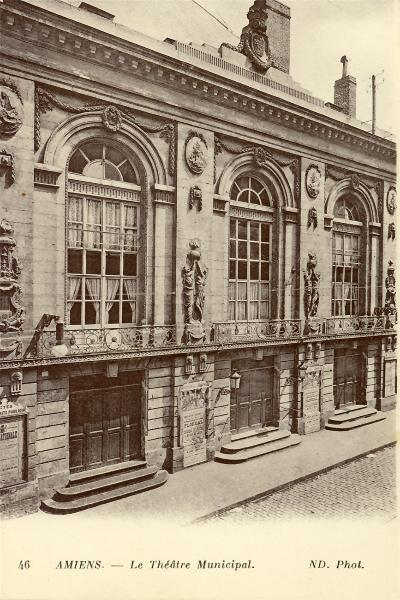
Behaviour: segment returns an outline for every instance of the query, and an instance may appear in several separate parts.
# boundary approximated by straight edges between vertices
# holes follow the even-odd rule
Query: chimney
[[[340,60],[343,66],[343,70],[341,79],[336,80],[334,86],[334,104],[341,109],[342,112],[352,117],[356,117],[356,79],[353,77],[347,74],[348,60],[346,56],[342,56]]]
[[[88,12],[104,18],[108,20],[113,21],[115,15],[112,14],[86,2],[82,1],[79,5],[78,9],[79,8],[85,10]]]

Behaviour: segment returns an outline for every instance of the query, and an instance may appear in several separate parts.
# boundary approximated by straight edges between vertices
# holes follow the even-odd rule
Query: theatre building
[[[155,39],[118,24],[113,15],[83,2],[78,8],[57,0],[2,0],[0,10],[0,498],[4,515],[43,508],[66,513],[163,485],[178,470],[216,459],[222,469],[236,469],[235,464],[274,451],[295,453],[303,436],[326,428],[325,436],[352,436],[354,428],[365,424],[365,434],[395,406],[396,374],[395,221],[396,215],[395,144],[390,135],[377,129],[373,135],[356,117],[356,80],[338,49],[337,80],[332,83],[333,102],[321,101],[294,81],[290,74],[290,8],[274,0],[256,0],[243,17],[243,31],[239,40],[210,19],[209,31],[216,41]],[[180,17],[195,24],[201,9],[184,1]],[[161,2],[154,26],[163,19]]]

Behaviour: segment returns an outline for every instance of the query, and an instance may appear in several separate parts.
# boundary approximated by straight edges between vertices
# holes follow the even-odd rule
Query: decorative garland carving
[[[2,77],[0,80],[0,134],[9,137],[15,135],[22,125],[23,109],[22,111],[23,100],[19,90],[15,83],[9,78]]]
[[[13,228],[9,222],[4,219],[0,223],[0,296],[2,299],[1,307],[7,307],[0,310],[0,333],[6,333],[21,330],[25,319],[25,310],[21,303],[22,292],[20,286],[17,282],[21,273],[20,265],[18,260],[13,254],[16,244],[15,239],[11,236],[14,232]]]
[[[4,149],[0,151],[0,169],[6,170],[6,183],[11,186],[15,181],[16,177],[15,168],[15,162],[14,155],[10,152]]]
[[[197,210],[200,211],[202,210],[202,191],[200,187],[196,185],[191,187],[189,193],[189,209],[193,208],[196,203],[197,206]]]
[[[306,185],[306,189],[309,196],[314,199],[318,197],[320,189],[320,185],[322,176],[319,167],[316,165],[312,164],[307,168],[305,177]]]
[[[384,189],[384,182],[381,180],[377,180],[372,188],[376,193],[378,197],[378,217],[380,222],[382,222],[383,218],[383,211]]]
[[[261,146],[247,145],[242,144],[234,145],[228,143],[221,137],[223,136],[215,136],[214,163],[214,182],[216,179],[216,154],[219,154],[225,151],[232,154],[243,154],[249,152],[253,152],[253,159],[255,166],[260,167],[264,166],[269,160],[282,168],[289,167],[294,176],[294,195],[297,200],[300,195],[300,160],[295,157],[287,157],[277,152],[271,151]]]
[[[308,217],[307,226],[308,228],[312,226],[312,224],[314,229],[317,227],[318,223],[317,211],[315,207],[313,207],[309,209],[308,213]]]
[[[254,69],[261,73],[266,73],[271,66],[273,66],[273,62],[270,56],[268,35],[266,33],[267,28],[266,21],[268,16],[267,11],[266,0],[255,0],[247,15],[249,24],[243,28],[238,46],[235,46],[227,43],[221,44],[225,47],[243,54],[249,59]]]
[[[200,241],[197,238],[189,242],[190,250],[187,255],[186,265],[182,269],[183,296],[184,319],[185,327],[182,342],[186,344],[204,342],[206,339],[206,335],[203,318],[205,301],[204,288],[206,284],[207,274],[208,270],[201,261]]]
[[[87,112],[95,112],[102,111],[102,122],[105,128],[113,132],[118,131],[121,127],[122,123],[122,119],[124,119],[140,128],[144,132],[153,134],[159,133],[161,138],[165,140],[169,145],[168,164],[168,171],[171,176],[175,175],[176,163],[176,125],[173,123],[164,123],[154,126],[139,122],[133,112],[125,108],[123,110],[111,104],[104,104],[100,102],[89,103],[79,106],[72,105],[65,102],[58,98],[55,94],[44,88],[36,86],[35,93],[34,138],[34,142],[35,152],[39,149],[41,142],[41,115],[56,108],[72,114],[81,114]]]

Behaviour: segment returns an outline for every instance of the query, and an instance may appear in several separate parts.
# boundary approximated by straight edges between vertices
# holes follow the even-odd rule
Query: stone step
[[[80,497],[80,496],[93,494],[99,491],[109,489],[118,486],[122,486],[142,480],[151,478],[157,473],[158,468],[155,466],[138,469],[133,469],[98,479],[94,479],[81,484],[76,484],[56,491],[56,498],[59,500],[67,500]]]
[[[335,415],[350,413],[352,413],[356,411],[362,410],[366,408],[366,404],[358,404],[354,405],[351,405],[345,406],[342,408],[335,410]]]
[[[90,470],[77,472],[70,475],[69,482],[69,486],[78,484],[95,479],[109,476],[111,474],[113,475],[134,469],[140,469],[147,466],[147,462],[140,460],[132,460],[106,466]]]
[[[374,408],[370,407],[364,407],[363,409],[342,414],[336,414],[328,419],[328,424],[335,424],[354,421],[375,415],[378,411]]]
[[[159,487],[167,481],[168,475],[167,471],[161,469],[156,476],[149,479],[120,487],[98,492],[94,494],[77,498],[67,501],[60,501],[54,498],[42,501],[42,509],[48,512],[59,514],[66,514],[75,512],[86,509],[142,492]]]
[[[301,442],[300,436],[296,434],[292,434],[288,437],[273,441],[254,448],[249,448],[233,454],[228,454],[220,452],[216,453],[215,460],[218,462],[229,464],[235,464],[239,463],[287,448],[297,445]]]
[[[241,433],[233,434],[232,437],[232,442],[235,441],[243,439],[250,438],[255,436],[259,436],[266,435],[274,431],[278,431],[278,427],[273,427],[267,426],[269,427],[264,427],[253,429],[248,430]]]
[[[382,413],[378,412],[370,416],[364,417],[357,420],[346,421],[339,423],[327,423],[325,427],[326,430],[339,431],[347,431],[351,430],[355,428],[364,426],[385,420],[385,416]]]
[[[230,454],[239,452],[245,450],[272,443],[279,440],[287,438],[291,435],[289,431],[285,430],[276,430],[264,435],[248,437],[243,439],[236,440],[222,446],[220,452],[226,454]]]

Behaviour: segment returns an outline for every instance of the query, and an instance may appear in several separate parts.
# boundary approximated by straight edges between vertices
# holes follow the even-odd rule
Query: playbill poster
[[[398,600],[399,533],[396,515],[397,367],[397,237],[396,144],[399,5],[393,0],[0,0],[0,600]]]

